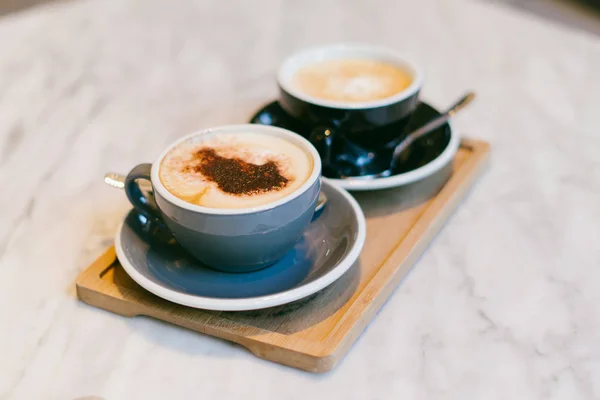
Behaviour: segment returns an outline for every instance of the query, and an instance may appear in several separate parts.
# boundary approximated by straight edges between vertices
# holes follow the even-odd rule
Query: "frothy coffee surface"
[[[293,75],[291,83],[294,88],[311,96],[325,100],[345,102],[363,102],[379,100],[395,95],[408,87],[412,80],[410,75],[402,69],[391,64],[375,60],[357,59],[334,59],[308,65],[301,68]]]
[[[160,180],[167,190],[180,199],[196,205],[215,208],[243,208],[256,206],[275,201],[291,193],[300,187],[310,176],[313,166],[310,156],[302,149],[287,140],[269,135],[250,132],[237,132],[235,133],[209,133],[193,137],[170,150],[162,160],[159,171]]]

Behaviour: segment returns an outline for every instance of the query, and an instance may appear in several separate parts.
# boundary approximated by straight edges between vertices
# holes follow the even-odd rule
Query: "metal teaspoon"
[[[387,177],[391,176],[394,169],[402,159],[403,152],[416,140],[434,131],[445,123],[459,111],[465,107],[474,100],[476,96],[474,92],[469,92],[454,104],[446,111],[419,128],[410,133],[402,139],[397,144],[393,144],[394,148],[389,168],[379,173],[359,176],[342,176],[341,179],[348,180],[370,180]]]

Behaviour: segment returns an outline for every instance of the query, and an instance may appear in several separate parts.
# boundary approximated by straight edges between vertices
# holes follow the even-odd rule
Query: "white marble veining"
[[[59,2],[0,17],[0,399],[72,399],[90,396],[107,399],[267,399],[600,399],[600,44],[599,38],[484,1],[361,1],[245,1],[84,0]],[[128,205],[122,193],[102,185],[104,171],[126,171],[138,162],[151,160],[167,142],[196,128],[242,121],[277,92],[273,77],[278,62],[295,48],[344,40],[380,43],[402,51],[421,65],[427,77],[422,97],[442,107],[469,88],[478,91],[479,101],[455,121],[463,133],[491,141],[493,148],[492,166],[338,368],[326,375],[313,375],[263,361],[234,345],[145,318],[126,319],[79,303],[73,291],[76,275],[106,247]]]

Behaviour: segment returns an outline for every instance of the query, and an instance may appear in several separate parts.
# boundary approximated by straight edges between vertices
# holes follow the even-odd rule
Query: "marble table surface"
[[[483,0],[363,1],[241,1],[82,0],[53,3],[0,17],[0,361],[0,399],[177,399],[182,398],[307,399],[600,399],[600,38]],[[126,171],[139,162],[152,160],[167,143],[196,128],[245,121],[255,108],[277,94],[273,78],[278,63],[287,53],[310,45],[341,41],[376,42],[399,50],[419,63],[427,76],[422,97],[441,108],[469,88],[480,94],[477,103],[457,118],[456,125],[463,134],[491,141],[493,153],[489,170],[335,371],[318,376],[260,360],[238,346],[145,318],[126,319],[80,303],[75,296],[74,279],[109,243],[128,206],[124,194],[102,185],[104,171]]]

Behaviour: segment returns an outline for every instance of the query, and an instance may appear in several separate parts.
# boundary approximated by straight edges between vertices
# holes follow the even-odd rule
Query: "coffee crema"
[[[311,158],[304,150],[289,141],[272,135],[249,132],[216,132],[195,136],[177,145],[166,154],[160,164],[159,175],[161,182],[170,193],[184,201],[200,206],[216,208],[244,208],[262,205],[281,199],[299,188],[309,178],[313,167]]]
[[[332,59],[303,66],[292,76],[291,84],[295,89],[315,98],[326,100],[352,103],[374,101],[390,97],[406,89],[412,83],[412,77],[408,72],[397,66],[382,61],[365,59]]]

